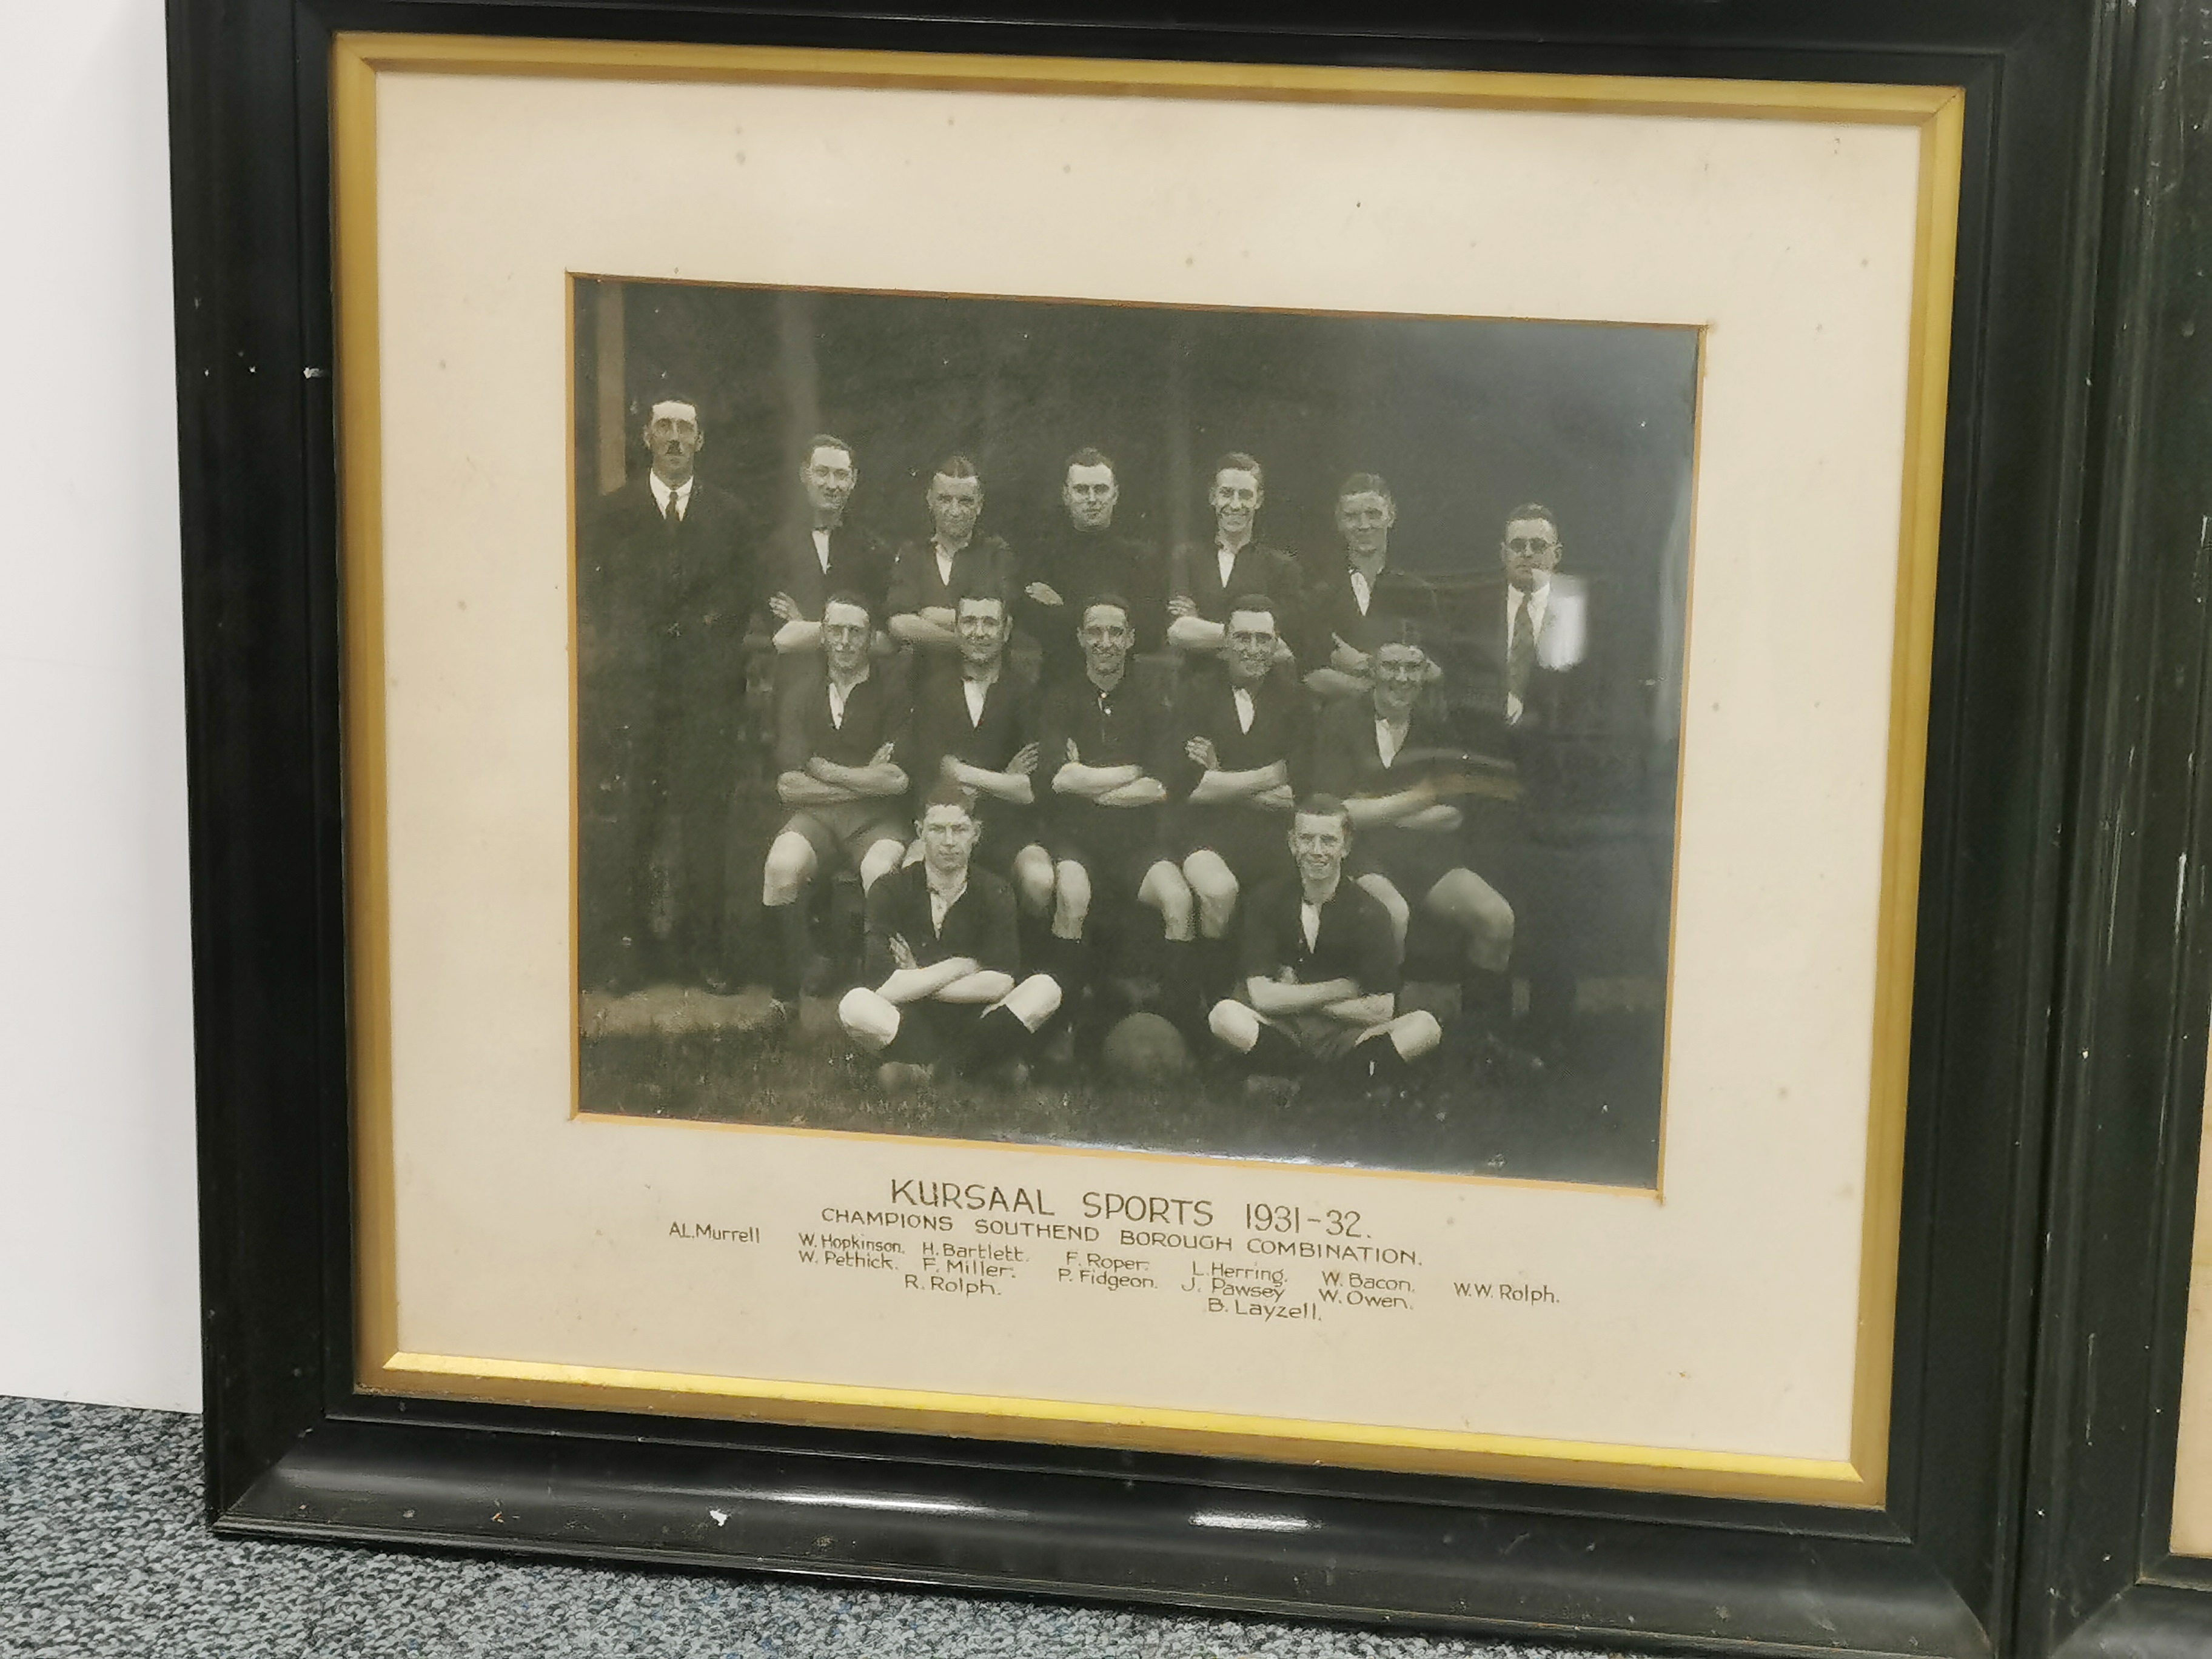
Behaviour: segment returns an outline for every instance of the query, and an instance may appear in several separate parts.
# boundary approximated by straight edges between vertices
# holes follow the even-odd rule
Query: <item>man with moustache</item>
[[[1361,472],[1347,477],[1337,492],[1334,517],[1345,548],[1343,563],[1326,577],[1309,584],[1305,615],[1308,635],[1300,649],[1300,659],[1312,665],[1304,678],[1308,689],[1325,701],[1359,696],[1370,690],[1373,652],[1391,627],[1405,622],[1431,630],[1442,621],[1438,599],[1431,583],[1390,563],[1388,542],[1398,514],[1389,483],[1376,473]]]
[[[1041,684],[1048,688],[1083,674],[1085,654],[1078,643],[1085,604],[1103,592],[1121,595],[1139,652],[1158,646],[1164,623],[1161,576],[1152,549],[1112,529],[1120,489],[1114,463],[1097,448],[1086,447],[1073,453],[1065,465],[1060,496],[1064,516],[1055,529],[1024,550],[1018,578],[1021,605],[1017,618],[1042,652]]]
[[[601,501],[580,535],[576,591],[579,697],[580,976],[583,988],[617,994],[666,975],[725,991],[732,977],[731,918],[726,878],[744,690],[744,637],[752,603],[754,540],[750,515],[735,497],[697,476],[696,462],[706,440],[696,400],[671,392],[651,404],[641,431],[651,466]]]
[[[1169,845],[1193,894],[1196,912],[1198,985],[1208,994],[1227,980],[1231,921],[1242,893],[1255,890],[1287,872],[1284,829],[1304,784],[1311,752],[1312,720],[1309,696],[1294,678],[1273,672],[1280,644],[1275,602],[1265,593],[1243,593],[1231,600],[1224,627],[1224,674],[1186,677],[1177,696],[1170,728],[1178,747],[1165,781],[1176,805],[1169,826]]]
[[[902,806],[909,781],[896,758],[904,732],[905,712],[872,668],[872,617],[862,595],[840,592],[827,597],[820,625],[825,672],[817,685],[793,697],[782,712],[777,749],[778,795],[793,812],[771,844],[763,867],[762,903],[775,921],[781,949],[771,987],[775,1024],[787,1024],[799,1000],[811,958],[807,896],[810,885],[824,869],[856,868],[865,890],[898,866],[907,847]]]
[[[1012,555],[1002,539],[977,527],[984,503],[983,483],[972,459],[956,453],[939,464],[924,494],[934,529],[929,538],[902,544],[896,556],[886,599],[890,637],[914,653],[916,672],[952,663],[959,648],[952,600],[958,592],[1006,591],[1012,568]]]
[[[864,984],[848,992],[839,1003],[838,1018],[847,1034],[864,1053],[878,1060],[877,1080],[887,1093],[903,1092],[939,1077],[1000,1069],[1016,1085],[1027,1079],[1024,1055],[1061,1003],[1060,988],[1045,973],[1020,976],[1013,896],[1004,880],[971,862],[977,830],[967,791],[950,779],[940,779],[926,795],[915,823],[924,856],[878,880],[867,893]]]
[[[1084,665],[1081,674],[1053,685],[1045,694],[1042,748],[1051,788],[1047,838],[1053,877],[1049,961],[1071,1009],[1075,1009],[1099,967],[1093,918],[1124,908],[1131,898],[1160,915],[1164,944],[1159,973],[1163,982],[1191,980],[1187,959],[1194,934],[1194,904],[1188,883],[1162,841],[1161,813],[1169,792],[1160,775],[1170,740],[1168,711],[1158,697],[1133,678],[1130,659],[1135,640],[1128,602],[1115,592],[1100,592],[1085,604],[1077,635]]]
[[[1036,689],[1011,673],[1005,653],[1010,634],[1006,599],[997,589],[963,590],[952,600],[957,648],[956,664],[927,669],[915,686],[903,766],[922,796],[944,780],[969,792],[978,837],[970,854],[979,866],[1012,881],[1024,909],[1041,915],[1051,901],[1053,886],[1051,860],[1035,836],[1034,775],[1040,761]],[[926,850],[918,841],[908,852],[908,862],[921,858]]]
[[[1264,471],[1257,459],[1243,452],[1231,452],[1216,461],[1207,496],[1217,522],[1212,545],[1178,548],[1170,573],[1169,644],[1184,653],[1219,659],[1226,655],[1225,628],[1232,599],[1255,593],[1269,594],[1277,626],[1279,658],[1287,661],[1291,656],[1291,639],[1301,631],[1302,577],[1297,560],[1289,553],[1256,539],[1256,519],[1264,503]]]
[[[830,592],[848,592],[865,599],[878,616],[888,586],[892,555],[887,544],[865,527],[846,523],[846,513],[859,482],[855,453],[848,442],[830,434],[817,434],[809,440],[798,472],[805,504],[801,514],[787,522],[765,547],[761,586],[769,590],[765,606],[777,624],[774,636],[778,703],[819,684],[822,669],[820,628],[824,601]]]
[[[1239,994],[1216,1001],[1207,1017],[1211,1033],[1248,1073],[1247,1092],[1281,1099],[1289,1093],[1286,1083],[1325,1073],[1352,1086],[1401,1081],[1413,1063],[1437,1048],[1442,1034],[1438,1020],[1428,1012],[1396,1012],[1399,963],[1389,917],[1379,901],[1356,881],[1345,879],[1344,863],[1356,836],[1343,801],[1317,794],[1299,802],[1285,836],[1296,870],[1252,896],[1244,907],[1238,939]]]

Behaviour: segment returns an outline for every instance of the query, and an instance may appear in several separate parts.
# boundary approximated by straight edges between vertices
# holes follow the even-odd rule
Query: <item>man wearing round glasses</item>
[[[1579,664],[1586,648],[1586,619],[1580,586],[1556,577],[1563,550],[1557,519],[1548,507],[1529,501],[1510,512],[1498,552],[1505,581],[1501,636],[1492,641],[1500,656],[1503,718],[1509,727],[1544,721],[1559,686],[1555,677]]]

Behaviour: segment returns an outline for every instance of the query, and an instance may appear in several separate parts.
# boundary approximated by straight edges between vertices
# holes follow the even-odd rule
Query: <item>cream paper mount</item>
[[[362,1383],[374,1389],[889,1426],[1872,1504],[1883,1498],[1928,665],[1962,103],[1951,90],[343,37],[336,58]],[[1650,324],[1702,331],[1668,1005],[1662,1177],[1648,1191],[577,1115],[570,285],[578,276],[1321,313]],[[989,1295],[937,1295],[801,1256],[825,1230],[874,1243],[1012,1250]],[[1223,1318],[1173,1286],[1219,1262],[1280,1272],[1313,1319]],[[1059,1277],[1094,1255],[1156,1285],[1133,1295]],[[1323,1273],[1375,1279],[1375,1306],[1322,1309]],[[1181,1206],[1172,1223],[1106,1211],[1130,1196]],[[982,1195],[978,1204],[913,1204],[917,1182]],[[1256,1219],[1356,1215],[1287,1238]]]

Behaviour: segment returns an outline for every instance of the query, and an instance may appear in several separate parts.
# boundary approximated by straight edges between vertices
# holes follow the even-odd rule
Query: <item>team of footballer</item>
[[[1392,1086],[1443,1038],[1434,1015],[1397,1007],[1407,937],[1416,911],[1453,940],[1464,1011],[1500,1055],[1516,925],[1512,906],[1469,864],[1462,802],[1500,792],[1500,768],[1454,743],[1436,714],[1440,668],[1423,643],[1439,616],[1435,590],[1388,562],[1395,501],[1382,477],[1352,474],[1334,501],[1343,563],[1321,576],[1256,535],[1266,474],[1251,455],[1224,454],[1206,477],[1215,538],[1163,559],[1112,529],[1120,487],[1109,457],[1086,447],[1065,465],[1060,532],[1019,556],[981,526],[984,482],[968,457],[945,457],[924,492],[933,533],[894,550],[846,519],[860,477],[853,446],[828,434],[810,440],[800,470],[806,514],[769,538],[695,470],[704,437],[696,402],[669,397],[653,404],[644,432],[653,471],[609,498],[586,538],[579,588],[586,902],[602,913],[585,939],[585,985],[622,990],[649,935],[707,932],[726,907],[720,861],[732,788],[744,630],[756,615],[773,626],[775,790],[787,812],[760,867],[773,1024],[788,1026],[817,957],[811,900],[840,871],[855,872],[864,896],[865,945],[836,1015],[890,1091],[939,1074],[1024,1070],[1056,1032],[1064,1048],[1122,1007],[1098,982],[1118,968],[1158,988],[1157,1011],[1262,1088],[1312,1072]],[[1495,653],[1502,722],[1520,721],[1535,678],[1572,661],[1556,517],[1534,503],[1511,512],[1498,550],[1508,594]],[[1036,643],[1036,677],[1017,673],[1009,650],[1018,628]],[[718,989],[732,974],[708,949],[695,971]],[[653,880],[673,848],[689,878]],[[1170,691],[1139,665],[1165,653]]]

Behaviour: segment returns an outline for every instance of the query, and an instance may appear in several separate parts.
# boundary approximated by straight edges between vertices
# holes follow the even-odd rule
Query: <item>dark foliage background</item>
[[[1613,730],[1667,744],[1674,738],[1687,568],[1698,337],[1691,328],[1483,319],[1345,316],[632,283],[621,284],[624,339],[623,406],[632,471],[647,465],[635,431],[653,399],[679,390],[698,401],[708,437],[699,467],[771,521],[793,509],[804,442],[825,429],[854,444],[862,479],[850,515],[896,540],[927,533],[922,492],[937,462],[957,449],[975,459],[988,486],[984,526],[1020,548],[1060,514],[1057,495],[1067,453],[1088,443],[1113,456],[1123,491],[1115,527],[1163,546],[1211,538],[1208,466],[1224,449],[1249,450],[1267,468],[1260,534],[1327,572],[1341,556],[1331,516],[1337,484],[1355,470],[1382,472],[1400,504],[1392,559],[1453,589],[1496,574],[1496,546],[1506,512],[1536,499],[1559,514],[1567,570],[1589,581],[1610,633],[1601,664]],[[579,475],[587,490],[597,482],[596,283],[578,283]]]

